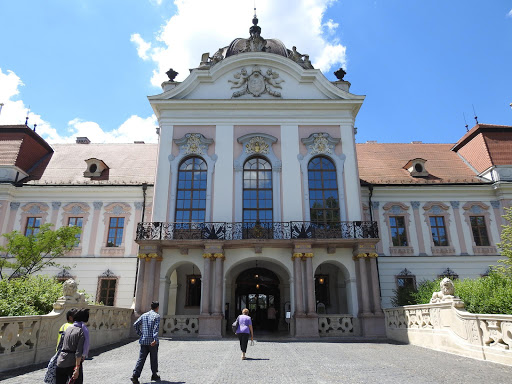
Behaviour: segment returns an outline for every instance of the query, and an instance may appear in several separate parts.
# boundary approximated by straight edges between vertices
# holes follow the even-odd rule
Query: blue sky
[[[352,93],[367,95],[356,122],[358,129],[357,141],[404,142],[419,140],[426,142],[455,142],[465,133],[463,112],[470,127],[474,125],[472,104],[481,123],[512,125],[512,66],[512,1],[440,0],[421,1],[417,0],[256,0],[263,38],[280,38],[288,48],[295,44],[301,53],[309,53],[315,67],[321,68],[330,80],[334,80],[333,72],[341,66],[346,67]],[[247,37],[252,17],[253,0],[32,0],[0,1],[0,103],[4,103],[0,119],[0,124],[23,123],[30,105],[29,125],[38,124],[38,132],[52,142],[73,141],[75,136],[88,136],[94,142],[108,141],[129,142],[135,140],[155,141],[154,128],[157,124],[146,96],[162,92],[158,85],[165,79],[164,72],[170,67],[177,69],[182,80],[188,68],[196,67],[203,52],[214,52],[237,37]]]

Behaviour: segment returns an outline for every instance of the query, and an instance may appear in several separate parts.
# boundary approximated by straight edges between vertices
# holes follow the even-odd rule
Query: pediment
[[[148,97],[150,102],[158,100],[263,100],[343,100],[364,101],[364,96],[354,95],[338,87],[332,83],[318,69],[305,69],[287,58],[274,54],[255,52],[251,52],[231,56],[207,70],[203,69],[194,69],[182,83],[172,82],[163,83],[164,92],[158,95]]]

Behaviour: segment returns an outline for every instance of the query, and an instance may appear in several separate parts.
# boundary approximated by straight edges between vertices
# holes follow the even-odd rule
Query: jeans
[[[140,377],[143,368],[148,354],[150,355],[150,362],[152,374],[158,374],[158,344],[154,346],[146,345],[140,345],[140,353],[135,368],[133,372],[133,377]]]
[[[238,333],[238,339],[239,337],[241,351],[246,354],[247,348],[249,337],[249,333]]]

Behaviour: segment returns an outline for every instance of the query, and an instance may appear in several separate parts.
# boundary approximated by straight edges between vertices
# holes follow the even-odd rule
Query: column
[[[203,253],[204,263],[204,274],[202,277],[202,281],[201,310],[201,315],[208,315],[210,312],[210,277],[211,259],[212,255],[209,253]]]
[[[152,214],[152,222],[162,222],[171,221],[175,218],[167,218],[168,212],[170,178],[171,176],[169,158],[172,154],[172,150],[173,126],[160,123],[159,147],[158,156],[158,160],[155,180],[153,205]]]
[[[57,227],[57,223],[58,213],[61,206],[61,202],[52,202],[52,211],[50,221],[53,225],[52,229],[53,227],[54,231]],[[66,223],[65,223],[66,225],[68,224]]]
[[[147,255],[146,262],[147,264],[145,272],[145,286],[146,288],[144,293],[145,297],[143,310],[145,311],[149,309],[150,305],[153,300],[154,289],[155,283],[154,279],[156,267],[156,257],[151,257],[151,255]]]
[[[153,293],[151,301],[159,301],[160,284],[160,277],[161,265],[163,258],[160,256],[154,259],[153,263],[155,264],[155,268],[154,273],[152,277],[154,283],[153,288]]]
[[[370,313],[370,305],[369,294],[368,279],[366,263],[367,255],[365,254],[359,254],[355,257],[358,259],[359,266],[360,278],[362,309],[362,314],[366,314]]]
[[[462,225],[461,220],[459,209],[460,202],[458,201],[450,201],[454,214],[456,227],[458,236],[459,238],[459,242],[461,249],[461,255],[468,255],[464,233],[462,229]]]
[[[234,197],[233,194],[233,159],[234,125],[217,125],[216,130],[215,151],[218,156],[215,168],[214,176],[213,207],[213,213],[211,221],[222,222],[233,222],[233,206],[232,202]],[[228,205],[224,202],[230,202]]]
[[[304,314],[304,303],[302,281],[302,269],[301,267],[302,253],[294,253],[292,257],[293,262],[294,266],[294,284],[295,306],[295,314]]]
[[[370,253],[369,256],[370,265],[371,273],[373,301],[374,304],[373,313],[382,312],[380,291],[379,278],[377,268],[377,253]]]
[[[421,224],[419,212],[420,201],[411,201],[411,205],[413,209],[415,226],[416,228],[416,235],[418,240],[419,252],[419,256],[426,256],[425,248],[425,244]]]
[[[378,223],[379,227],[380,227],[380,219],[379,208],[380,202],[376,201],[378,202],[372,202],[372,206],[370,208],[372,211],[372,220]],[[383,248],[382,241],[379,241],[377,245],[377,252],[381,254],[383,254]]]
[[[336,170],[338,174],[343,171],[345,191],[345,202],[340,202],[340,204],[346,204],[347,212],[345,220],[352,221],[357,221],[361,220],[361,198],[360,181],[358,171],[357,156],[355,143],[354,126],[354,118],[345,118],[340,125],[340,133],[342,148],[342,153],[346,156],[345,161],[344,170]]]
[[[301,188],[301,173],[300,164],[297,158],[300,149],[299,140],[299,127],[295,124],[283,124],[281,127],[281,142],[286,144],[281,145],[282,161],[282,172],[280,173],[282,178],[282,196],[284,196],[282,203],[283,216],[282,221],[303,221],[303,207],[304,199]]]
[[[13,231],[14,223],[17,212],[20,206],[20,202],[10,202],[9,207],[9,217],[7,223],[7,227],[5,233],[8,233]],[[0,239],[0,245],[5,245],[7,241],[6,237],[1,236]],[[2,204],[7,204],[7,202],[6,202]],[[6,211],[7,209],[8,208],[3,209]]]
[[[316,314],[316,302],[314,280],[312,264],[313,253],[305,253],[304,255],[306,271],[306,278],[307,300],[307,314]]]
[[[502,213],[500,209],[500,202],[501,201],[497,200],[496,201],[492,201],[490,202],[493,209],[495,219],[496,227],[497,225],[498,234],[501,238],[502,227],[503,223],[502,218]],[[490,227],[489,230],[490,232]]]
[[[0,233],[5,233],[3,230],[4,220],[7,216],[6,211],[7,213],[7,202],[6,200],[2,200],[1,202],[0,200]]]
[[[143,286],[144,282],[145,268],[146,263],[145,260],[145,254],[138,254],[138,261],[139,265],[137,279],[136,293],[135,306],[135,312],[141,314],[142,312],[142,308],[143,292],[144,288]]]
[[[218,315],[223,313],[222,301],[223,283],[223,265],[225,258],[222,253],[214,253],[215,267],[215,281],[214,304],[214,314]]]
[[[91,228],[91,234],[89,242],[88,250],[87,251],[87,255],[94,255],[95,253],[96,239],[98,232],[102,233],[103,229],[98,227],[99,217],[100,213],[103,203],[101,202],[94,202],[93,204],[94,210]]]

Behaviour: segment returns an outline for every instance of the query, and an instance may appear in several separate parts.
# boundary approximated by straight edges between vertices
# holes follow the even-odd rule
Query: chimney
[[[76,144],[89,144],[92,142],[86,137],[76,137]]]
[[[134,141],[134,144],[145,144],[145,142],[143,141]]]
[[[412,141],[411,144],[422,144],[422,141]]]

